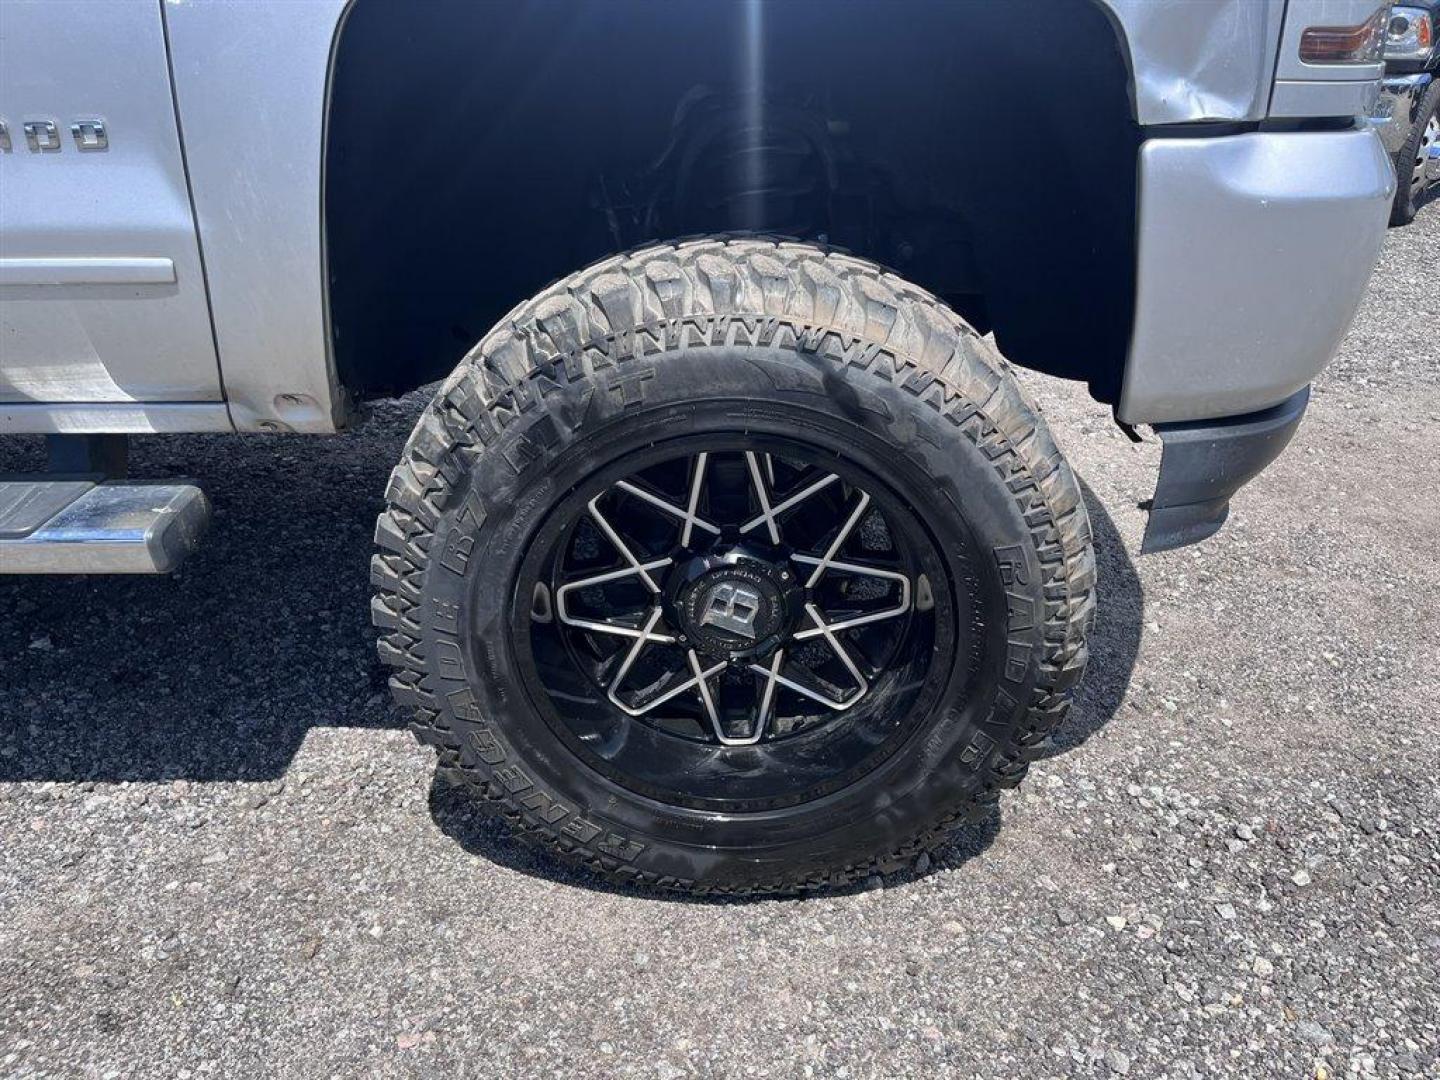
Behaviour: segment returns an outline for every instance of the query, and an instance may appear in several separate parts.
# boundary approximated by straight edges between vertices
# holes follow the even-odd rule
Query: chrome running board
[[[171,572],[195,549],[211,515],[208,500],[199,487],[181,483],[134,483],[28,479],[0,481],[0,574],[158,574]]]

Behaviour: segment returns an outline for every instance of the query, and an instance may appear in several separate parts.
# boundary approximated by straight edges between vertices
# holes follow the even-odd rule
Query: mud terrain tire
[[[701,894],[792,892],[843,884],[901,867],[964,823],[986,816],[1001,789],[1016,785],[1062,719],[1084,668],[1096,597],[1090,527],[1078,482],[995,350],[937,298],[870,263],[799,243],[717,239],[650,247],[592,265],[515,308],[466,357],[423,412],[391,477],[376,532],[373,614],[396,702],[409,711],[415,734],[438,751],[440,771],[508,820],[518,834],[613,881]],[[933,668],[903,734],[872,769],[814,795],[778,797],[761,809],[716,811],[724,802],[657,797],[598,766],[582,742],[562,737],[527,673],[526,642],[551,615],[516,590],[563,505],[622,456],[705,438],[796,439],[852,467],[918,522],[934,559],[932,619],[951,618],[954,631],[934,630]],[[761,760],[763,747],[712,747],[706,761],[750,766]]]

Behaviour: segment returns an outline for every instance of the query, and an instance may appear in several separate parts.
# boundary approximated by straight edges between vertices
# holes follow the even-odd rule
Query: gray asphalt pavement
[[[388,703],[367,620],[369,538],[385,479],[422,398],[384,405],[358,434],[322,439],[196,437],[137,440],[138,473],[202,477],[217,508],[212,536],[174,579],[0,579],[0,1075],[97,1077],[574,1076],[1412,1076],[1440,1076],[1440,499],[1440,203],[1391,236],[1368,300],[1288,454],[1238,497],[1228,529],[1199,548],[1134,560],[1159,446],[1129,444],[1078,388],[1026,376],[1090,489],[1102,567],[1102,605],[1089,677],[1056,753],[986,823],[880,888],[803,900],[698,904],[598,888],[523,848],[431,779],[430,762]],[[0,472],[39,464],[30,442],[0,439]]]

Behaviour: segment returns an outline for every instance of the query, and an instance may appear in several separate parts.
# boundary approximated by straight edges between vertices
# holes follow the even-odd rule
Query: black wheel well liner
[[[1134,304],[1136,165],[1139,144],[1127,50],[1109,14],[1097,0],[1050,0],[1038,25],[1002,2],[943,5],[914,0],[748,0],[742,4],[653,4],[640,0],[546,0],[525,5],[434,0],[422,5],[354,0],[336,42],[326,130],[324,212],[332,344],[341,379],[357,398],[405,391],[442,376],[511,307],[559,277],[622,246],[697,232],[735,232],[737,205],[749,196],[735,172],[711,181],[680,210],[635,212],[631,224],[616,226],[616,205],[630,213],[615,177],[643,189],[675,136],[679,103],[698,86],[815,115],[819,137],[837,143],[832,156],[861,179],[855,190],[816,198],[823,216],[788,222],[773,197],[754,213],[756,229],[830,242],[887,265],[953,303],[1019,365],[1086,382],[1103,402],[1117,399]],[[776,144],[742,151],[777,172],[795,149]],[[778,204],[794,217],[796,201],[781,194]],[[765,92],[749,94],[760,70]]]

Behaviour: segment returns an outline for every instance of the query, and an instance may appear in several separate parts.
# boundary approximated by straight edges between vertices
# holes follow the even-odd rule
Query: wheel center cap
[[[712,626],[752,641],[758,637],[756,623],[760,615],[765,614],[768,606],[762,590],[735,578],[727,577],[707,586],[700,598],[699,609],[701,626]]]
[[[780,644],[789,633],[802,596],[790,566],[755,557],[739,548],[726,553],[697,559],[684,566],[672,594],[675,618],[691,646],[707,655],[735,659],[767,653]]]

